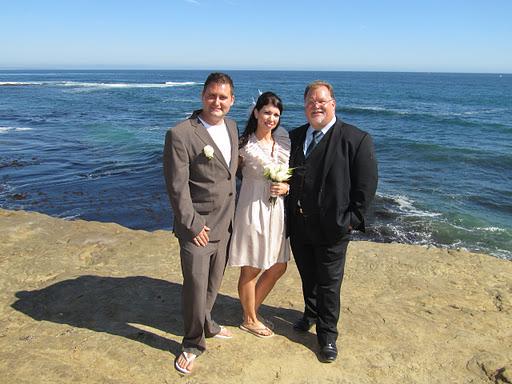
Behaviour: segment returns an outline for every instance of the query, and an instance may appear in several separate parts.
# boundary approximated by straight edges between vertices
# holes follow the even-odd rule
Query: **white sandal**
[[[191,373],[193,371],[186,368],[182,367],[178,364],[178,359],[182,354],[187,364],[187,366],[196,359],[197,355],[183,351],[175,360],[175,367],[179,372],[184,374],[187,375]]]
[[[232,334],[228,334],[226,335],[220,334],[225,330],[229,332],[224,326],[220,326],[220,331],[212,337],[222,339],[231,339],[233,337]]]

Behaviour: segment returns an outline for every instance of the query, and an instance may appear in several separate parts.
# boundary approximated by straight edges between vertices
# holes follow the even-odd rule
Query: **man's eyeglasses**
[[[317,105],[321,107],[323,107],[328,103],[334,100],[335,99],[331,99],[324,101],[310,100],[306,100],[305,105],[308,107],[316,107]]]

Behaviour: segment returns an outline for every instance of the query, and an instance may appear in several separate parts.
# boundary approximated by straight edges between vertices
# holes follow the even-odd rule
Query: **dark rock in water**
[[[22,167],[26,165],[17,160],[13,160],[6,163],[0,163],[0,168],[13,167]]]
[[[18,193],[11,195],[11,199],[16,200],[23,200],[27,198],[28,194],[26,193]]]

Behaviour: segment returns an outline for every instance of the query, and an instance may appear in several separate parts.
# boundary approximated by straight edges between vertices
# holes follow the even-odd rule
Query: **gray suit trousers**
[[[207,247],[198,247],[189,241],[179,240],[180,246],[181,267],[183,275],[182,298],[182,311],[184,326],[184,335],[182,346],[184,351],[199,355],[206,350],[205,338],[212,337],[220,332],[220,326],[212,319],[211,314],[222,280],[227,260],[227,249],[229,236],[227,232],[222,240],[208,243]]]

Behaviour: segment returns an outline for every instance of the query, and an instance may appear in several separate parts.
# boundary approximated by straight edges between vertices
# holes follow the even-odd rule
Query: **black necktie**
[[[305,157],[307,158],[313,149],[323,136],[323,132],[315,130],[314,130],[312,134],[312,139],[306,150]]]

